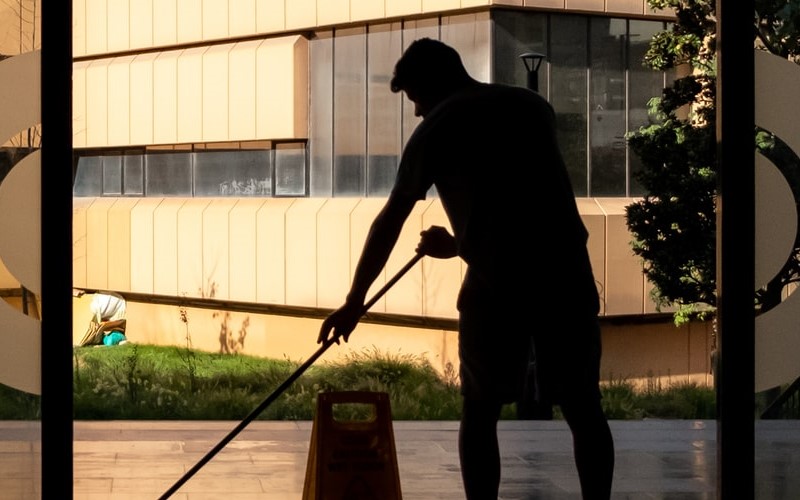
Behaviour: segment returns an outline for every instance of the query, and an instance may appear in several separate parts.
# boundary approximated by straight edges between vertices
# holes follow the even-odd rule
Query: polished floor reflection
[[[237,422],[111,421],[113,422],[75,422],[74,499],[79,500],[126,500],[159,498],[234,428]],[[716,421],[675,420],[611,421],[616,443],[616,465],[613,499],[716,500]],[[182,500],[255,500],[299,500],[302,496],[312,422],[253,422],[183,485],[171,498]],[[562,421],[502,421],[499,426],[504,469],[500,497],[505,500],[578,500],[580,496],[572,458],[569,432]],[[456,446],[457,422],[393,422],[400,480],[404,500],[463,499]],[[800,498],[800,421],[757,421],[756,426],[756,498],[760,500],[795,500]],[[25,448],[0,436],[3,461]],[[21,477],[10,477],[3,466],[0,470],[0,492],[7,492]]]

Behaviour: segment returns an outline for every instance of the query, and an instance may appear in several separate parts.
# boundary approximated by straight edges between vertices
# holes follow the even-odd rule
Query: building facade
[[[547,56],[538,74],[538,88],[555,107],[561,142],[582,215],[590,233],[589,248],[601,296],[605,346],[604,377],[709,382],[709,332],[703,324],[676,330],[669,314],[657,313],[625,224],[625,207],[642,192],[635,180],[638,159],[628,150],[624,134],[648,123],[647,105],[672,76],[645,69],[641,62],[652,36],[666,27],[671,13],[650,11],[645,0],[158,0],[74,0],[73,124],[75,156],[73,273],[76,290],[113,291],[129,297],[129,340],[300,359],[315,351],[320,318],[343,301],[370,222],[391,188],[403,145],[418,122],[408,100],[388,89],[393,65],[411,41],[421,37],[437,38],[455,47],[475,79],[525,86],[528,74],[518,55],[536,51]],[[442,372],[457,365],[455,296],[464,270],[462,262],[422,260],[379,301],[347,345],[329,357],[367,348],[420,354]],[[413,256],[420,229],[448,223],[434,191],[416,207],[388,264],[382,285]],[[75,299],[74,338],[83,336],[89,316],[87,297]],[[546,304],[532,304],[530,310],[511,314],[547,314]],[[531,236],[546,241],[532,220]],[[487,166],[487,175],[500,175],[498,166]],[[530,186],[531,196],[547,186]],[[521,285],[546,288],[546,282]]]

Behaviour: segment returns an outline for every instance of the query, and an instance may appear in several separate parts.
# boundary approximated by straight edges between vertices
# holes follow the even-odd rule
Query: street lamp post
[[[546,56],[543,54],[536,52],[527,52],[519,55],[523,62],[527,71],[527,87],[532,90],[538,92],[539,88],[538,83],[538,71],[541,64]]]
[[[532,341],[531,340],[529,356],[528,368],[522,394],[516,402],[516,408],[517,418],[521,420],[553,420],[553,406],[546,401],[537,401],[536,392],[536,379],[535,375],[536,365],[535,354]],[[538,93],[538,70],[546,55],[535,52],[527,52],[520,55],[527,71],[527,88]]]

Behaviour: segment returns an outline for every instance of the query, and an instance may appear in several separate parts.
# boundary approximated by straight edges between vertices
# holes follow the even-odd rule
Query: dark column
[[[717,129],[719,172],[719,195],[717,205],[717,235],[718,337],[719,359],[717,378],[718,429],[717,433],[718,463],[717,498],[724,500],[754,498],[754,265],[754,90],[753,23],[754,1],[727,2],[716,0],[718,57],[717,110]]]
[[[72,2],[68,1],[43,2],[41,20],[41,110],[42,134],[41,167],[41,215],[42,221],[41,250],[42,346],[41,359],[42,373],[41,422],[42,500],[69,500],[73,499],[72,356],[72,85]]]

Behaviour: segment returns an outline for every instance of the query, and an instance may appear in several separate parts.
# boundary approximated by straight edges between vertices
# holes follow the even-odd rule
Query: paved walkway
[[[75,424],[75,500],[99,500],[158,499],[235,427],[236,422],[79,422]],[[647,420],[610,422],[616,443],[617,461],[613,499],[646,499],[695,500],[716,498],[716,421]],[[302,499],[312,422],[258,422],[253,422],[194,475],[171,498],[183,500]],[[504,471],[500,496],[505,500],[578,500],[580,496],[572,459],[570,435],[563,421],[504,421],[499,424]],[[399,474],[404,500],[435,500],[463,499],[456,446],[457,422],[393,422]],[[800,421],[759,421],[757,427],[756,478],[758,500],[796,500],[800,498]]]
[[[78,500],[157,500],[236,427],[238,422],[103,421],[74,423],[74,498]],[[613,499],[716,500],[716,421],[677,420],[611,421],[617,449]],[[169,498],[179,500],[298,500],[302,499],[312,422],[252,422]],[[580,500],[580,496],[572,458],[569,433],[563,421],[501,421],[499,431],[504,468],[501,489],[502,500]],[[399,476],[404,500],[463,500],[456,445],[457,422],[393,422]],[[800,421],[756,421],[756,500],[800,500]],[[32,431],[24,432],[19,423],[0,422],[0,500],[37,497],[11,493],[29,491],[38,482],[22,467],[8,464],[30,463]]]

